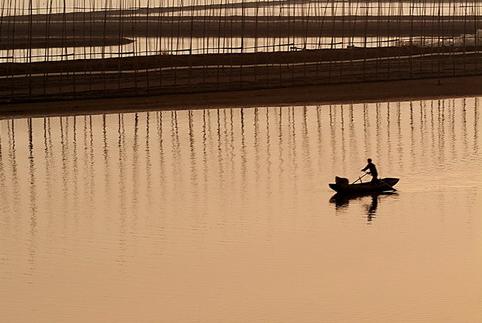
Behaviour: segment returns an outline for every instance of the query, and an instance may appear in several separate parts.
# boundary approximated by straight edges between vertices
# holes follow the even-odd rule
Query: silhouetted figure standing
[[[364,171],[364,172],[368,170],[369,170],[369,173],[372,177],[372,181],[370,182],[378,182],[378,172],[376,166],[372,161],[373,160],[369,158],[367,161],[368,163],[366,167],[361,170]]]

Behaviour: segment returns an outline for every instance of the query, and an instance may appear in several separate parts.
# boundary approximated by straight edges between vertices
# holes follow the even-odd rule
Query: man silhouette
[[[367,161],[368,163],[366,167],[361,170],[362,171],[364,172],[368,170],[370,171],[368,172],[372,177],[371,183],[372,182],[378,182],[378,172],[375,164],[373,163],[371,158],[368,158]]]

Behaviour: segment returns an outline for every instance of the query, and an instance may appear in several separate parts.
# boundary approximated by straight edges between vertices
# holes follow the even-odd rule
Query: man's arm
[[[369,165],[366,166],[366,167],[361,170],[362,171],[364,172],[369,169]]]

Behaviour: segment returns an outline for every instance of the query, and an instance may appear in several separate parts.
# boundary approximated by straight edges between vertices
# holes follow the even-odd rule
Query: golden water
[[[482,322],[482,214],[481,97],[413,102],[324,106],[309,106],[158,112],[130,114],[0,120],[0,322],[432,322]],[[401,177],[398,194],[354,199],[338,205],[329,201],[332,193],[327,186],[336,174],[356,179],[368,156],[373,158],[382,176]]]

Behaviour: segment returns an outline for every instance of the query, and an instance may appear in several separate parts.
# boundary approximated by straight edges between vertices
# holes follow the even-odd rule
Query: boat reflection
[[[368,223],[371,223],[375,217],[379,204],[381,198],[389,196],[398,195],[398,192],[378,192],[380,193],[360,194],[349,194],[351,195],[337,193],[330,198],[330,203],[335,205],[336,210],[342,210],[348,208],[351,201],[356,201],[361,202],[371,196],[371,202],[368,204],[366,203],[363,205],[365,209]]]

